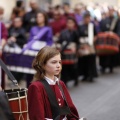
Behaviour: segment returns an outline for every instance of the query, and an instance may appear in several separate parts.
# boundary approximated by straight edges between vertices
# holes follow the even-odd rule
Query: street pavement
[[[96,80],[92,83],[86,82],[80,82],[78,87],[73,87],[69,85],[70,87],[68,88],[69,90],[74,103],[77,108],[79,113],[81,117],[86,117],[87,119],[88,120],[120,120],[120,68],[116,68],[114,72],[114,73],[111,74],[107,73],[103,75],[99,75],[99,77],[95,79]]]
[[[76,87],[73,86],[73,82],[71,80],[68,84],[68,89],[70,93],[74,103],[77,108],[80,115],[80,117],[86,117],[87,119],[88,120],[120,120],[120,68],[116,68],[112,74],[107,73],[102,75],[100,74],[98,78],[97,77],[93,83],[86,82],[82,82],[80,81],[78,86]],[[10,88],[11,86],[13,87],[10,81],[7,81],[6,88]],[[24,88],[26,85],[25,81],[20,82],[20,86]]]

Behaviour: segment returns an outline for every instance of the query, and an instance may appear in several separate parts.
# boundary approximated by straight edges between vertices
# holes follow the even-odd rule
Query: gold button
[[[59,106],[61,106],[61,103],[59,103]]]

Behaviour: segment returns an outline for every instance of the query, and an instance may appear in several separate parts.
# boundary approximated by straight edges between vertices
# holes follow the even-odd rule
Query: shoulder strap
[[[62,94],[67,105],[71,115],[77,120],[79,120],[79,118],[75,115],[73,114],[69,107],[68,103],[66,99],[66,97],[64,93],[63,89],[59,82],[56,83],[58,84],[60,91],[61,89]]]
[[[71,34],[67,33],[70,31],[66,30],[66,35],[68,40],[67,41],[67,42],[63,47],[61,51],[62,54],[63,52],[67,47],[70,43],[72,41]]]
[[[0,65],[7,75],[11,80],[15,86],[17,86],[19,88],[18,82],[17,81],[10,71],[9,71],[7,67],[1,59],[0,60]]]
[[[61,113],[60,112],[59,106],[56,99],[55,95],[50,86],[46,80],[41,80],[39,81],[43,84],[49,99],[49,103],[50,101],[52,111],[53,119],[57,118],[55,117],[57,116]]]
[[[111,23],[110,27],[110,31],[113,31],[117,23],[118,19],[119,18],[114,18]]]
[[[56,99],[55,95],[50,86],[46,80],[42,80],[40,81],[44,86],[49,99],[51,106],[53,116],[53,120],[60,120],[60,115],[66,115],[70,114],[77,120],[79,120],[79,118],[72,113],[69,107],[64,93],[62,87],[59,83],[58,81],[57,83],[58,85],[60,90],[62,93],[62,94],[67,106],[60,108]]]

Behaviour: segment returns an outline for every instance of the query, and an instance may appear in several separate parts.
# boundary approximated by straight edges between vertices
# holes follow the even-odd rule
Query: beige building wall
[[[0,0],[0,6],[2,6],[3,7],[5,11],[4,16],[4,18],[8,20],[10,17],[12,10],[15,5],[16,0]],[[71,5],[73,8],[75,4],[81,2],[86,3],[84,4],[89,4],[90,2],[105,3],[111,5],[113,5],[120,6],[120,0],[105,0],[107,1],[103,0],[70,0]],[[52,0],[52,4],[55,5],[60,4],[65,0]],[[37,0],[39,1],[39,5],[44,7],[47,0]],[[28,11],[29,7],[29,1],[31,0],[25,0],[26,8]]]
[[[7,21],[9,19],[13,8],[15,5],[15,1],[17,0],[0,0],[0,7],[1,5],[4,9],[4,17]]]
[[[118,6],[119,5],[120,7],[120,0],[71,0],[71,6],[74,7],[74,5],[81,2],[85,4],[89,4],[94,2],[97,3],[102,3],[103,4],[104,3],[110,5],[114,5]]]

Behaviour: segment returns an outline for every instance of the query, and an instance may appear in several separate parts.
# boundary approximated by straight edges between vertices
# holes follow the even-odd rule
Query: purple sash
[[[42,31],[41,29],[39,33],[38,31],[38,33],[31,41],[27,43],[26,47],[23,48],[21,53],[23,53],[23,52],[31,47],[33,43],[39,39],[41,39],[45,33],[49,30],[48,27],[43,28]]]

